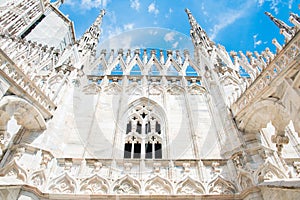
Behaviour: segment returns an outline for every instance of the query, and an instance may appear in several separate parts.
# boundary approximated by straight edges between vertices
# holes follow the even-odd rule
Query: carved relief
[[[52,184],[50,184],[49,191],[53,192],[54,193],[74,193],[76,189],[76,181],[72,178],[66,173],[58,177],[51,181]]]
[[[145,185],[145,192],[148,194],[171,194],[172,190],[172,186],[170,182],[158,176],[155,177],[147,181]]]
[[[167,90],[168,93],[172,95],[179,95],[183,94],[184,90],[183,88],[177,85],[171,85]]]
[[[104,90],[107,95],[117,95],[121,94],[122,89],[118,83],[112,82],[114,83],[110,83],[105,89],[106,90]]]
[[[186,178],[178,183],[176,189],[177,187],[177,194],[195,195],[196,194],[204,194],[205,192],[204,186],[199,182],[192,179],[193,178],[187,177]]]
[[[105,194],[108,192],[109,186],[107,181],[103,178],[97,175],[95,175],[91,177],[84,180],[81,184],[80,191],[86,194]]]
[[[139,194],[140,192],[140,182],[135,179],[127,175],[121,179],[117,180],[113,189],[113,191],[117,194]]]
[[[234,194],[236,191],[235,186],[230,182],[226,180],[219,176],[211,182],[208,186],[209,189],[208,190],[210,194]]]
[[[13,177],[20,180],[26,183],[27,177],[26,171],[15,161],[17,160],[14,160],[10,162],[10,163],[0,170],[0,176],[11,177]]]
[[[41,187],[44,183],[46,179],[45,175],[44,170],[40,170],[35,172],[31,175],[30,182],[31,184],[36,186],[37,187]]]
[[[101,87],[97,85],[97,84],[93,82],[94,83],[87,84],[89,85],[84,86],[83,91],[85,94],[89,95],[93,95],[97,94],[101,91]]]
[[[262,165],[256,170],[255,175],[257,182],[260,183],[266,180],[281,179],[287,178],[286,177],[286,175],[278,168],[272,164],[268,161],[266,163]]]
[[[205,87],[200,86],[195,84],[196,85],[192,85],[188,87],[188,93],[192,95],[199,95],[204,93],[207,91],[203,88]]]
[[[164,92],[163,91],[162,87],[156,84],[154,84],[150,86],[149,93],[151,95],[160,95]]]
[[[142,95],[142,90],[140,86],[138,85],[140,84],[134,83],[133,83],[129,86],[128,87],[126,91],[127,94],[132,95]]]
[[[254,185],[251,177],[250,174],[249,174],[246,172],[242,172],[240,171],[237,178],[237,181],[241,189],[244,190],[248,188],[253,186]]]

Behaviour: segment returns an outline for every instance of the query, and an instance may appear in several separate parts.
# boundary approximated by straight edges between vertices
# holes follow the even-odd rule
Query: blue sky
[[[196,20],[207,33],[214,42],[222,44],[229,51],[233,50],[246,52],[247,50],[260,52],[267,47],[274,51],[276,51],[271,39],[276,38],[282,45],[284,37],[279,34],[279,30],[264,13],[264,11],[270,12],[277,18],[282,20],[289,25],[293,25],[288,20],[290,11],[299,14],[299,8],[300,0],[212,0],[104,0],[65,0],[65,3],[60,8],[63,13],[68,15],[70,19],[74,21],[76,35],[78,39],[95,19],[99,13],[100,9],[106,9],[106,14],[103,19],[102,30],[102,36],[100,42],[100,46],[108,41],[111,37],[119,38],[118,45],[125,48],[149,47],[158,46],[158,48],[171,48],[175,49],[185,45],[190,45],[189,36],[190,27],[187,16],[183,9],[189,8]],[[149,44],[149,40],[153,41],[156,40],[153,44]]]

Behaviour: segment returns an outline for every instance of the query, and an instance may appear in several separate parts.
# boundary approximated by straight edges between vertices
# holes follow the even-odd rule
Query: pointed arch
[[[149,68],[147,75],[154,76],[158,76],[162,75],[162,67],[161,69],[160,65],[156,65],[154,62]]]
[[[166,116],[164,111],[161,106],[152,100],[144,97],[131,102],[128,106],[128,109],[124,113],[121,118],[122,125],[123,129],[119,130],[122,132],[120,141],[122,141],[119,146],[124,146],[124,158],[128,159],[135,158],[158,159],[166,158],[168,154],[166,150],[167,144],[167,134],[165,134],[166,130]],[[152,138],[149,138],[151,134]]]
[[[140,85],[136,82],[131,83],[128,87],[127,86],[126,93],[129,95],[142,95],[143,91],[141,85]]]
[[[15,96],[6,96],[1,99],[0,104],[0,110],[1,110],[9,115],[8,116],[14,115],[16,120],[17,120],[18,124],[29,130],[42,130],[46,129],[46,123],[42,115],[37,108],[36,108],[31,104],[25,100]],[[3,119],[0,119],[0,124],[3,123],[7,123],[4,121],[2,122]]]
[[[77,187],[76,186],[76,181],[67,173],[65,173],[53,179],[49,185],[50,185],[48,189],[50,191],[54,193],[73,193],[75,192]]]
[[[188,176],[183,179],[184,180],[179,181],[176,187],[176,192],[177,194],[194,195],[205,194],[205,188],[200,182],[195,180]]]
[[[112,69],[110,73],[112,75],[123,75],[123,72],[124,70],[120,63],[117,63]]]
[[[196,84],[191,84],[188,88],[188,93],[192,95],[198,95],[205,94],[207,92],[205,88],[204,87],[199,85],[195,83]]]
[[[184,93],[184,88],[178,85],[174,84],[170,85],[167,89],[167,92],[172,95],[180,95]]]
[[[144,74],[145,67],[140,58],[138,55],[139,54],[135,54],[133,58],[128,65],[126,71],[127,69],[126,74],[130,74],[130,73],[132,70],[135,71],[139,72],[138,71],[138,70],[133,70],[134,67],[138,66],[139,70],[141,74],[141,75]]]
[[[171,63],[169,67],[167,68],[166,75],[169,76],[178,76],[179,74],[179,72],[173,64]]]
[[[101,88],[97,83],[93,82],[85,86],[84,87],[82,91],[86,94],[89,95],[93,95],[98,94],[101,90]]]
[[[120,95],[122,91],[122,87],[117,83],[113,82],[111,83],[105,87],[104,92],[109,95]]]
[[[234,185],[234,184],[220,176],[218,176],[208,184],[208,190],[209,194],[233,194],[237,191],[235,186]]]
[[[83,180],[80,185],[80,192],[87,194],[107,194],[109,190],[109,184],[107,180],[101,177],[97,174],[96,174],[92,176]]]
[[[142,73],[141,69],[139,65],[135,64],[134,67],[133,65],[130,71],[130,76],[138,76],[142,75]]]
[[[41,188],[44,184],[46,180],[46,178],[43,168],[42,170],[34,171],[36,172],[32,173],[29,180],[30,180],[29,183],[39,188]]]
[[[99,63],[101,64],[99,64],[93,69],[92,69],[90,74],[94,76],[101,76],[105,75],[105,66],[104,68],[103,64]]]
[[[238,185],[242,191],[243,190],[244,190],[253,186],[254,186],[254,182],[252,177],[250,173],[241,169],[240,168],[238,174],[237,179]]]
[[[115,183],[113,187],[113,192],[117,194],[140,194],[141,190],[141,185],[139,181],[132,177],[128,175],[125,176],[115,181]]]
[[[150,195],[155,194],[167,195],[172,194],[173,189],[172,185],[168,180],[163,178],[159,176],[156,176],[146,181],[145,186],[145,193]]]
[[[0,176],[11,177],[15,177],[15,178],[20,180],[24,182],[28,181],[27,180],[27,174],[25,170],[19,165],[15,159],[13,159],[10,163],[0,170]]]
[[[260,183],[265,181],[266,180],[282,179],[287,178],[287,177],[283,171],[271,163],[270,162],[268,159],[267,162],[259,167],[254,173],[254,178],[257,183]]]
[[[239,129],[249,133],[255,133],[259,132],[262,128],[266,127],[269,122],[271,121],[275,128],[277,133],[278,131],[283,131],[286,126],[288,125],[290,117],[289,113],[283,105],[275,98],[268,98],[257,102],[247,109],[248,110],[240,121],[238,125]],[[265,113],[262,116],[261,113]],[[282,130],[277,130],[279,129],[284,129]]]

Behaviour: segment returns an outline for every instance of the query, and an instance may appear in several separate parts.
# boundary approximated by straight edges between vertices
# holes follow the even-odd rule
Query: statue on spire
[[[293,35],[294,32],[293,29],[282,21],[274,17],[271,13],[267,12],[264,13],[273,21],[275,25],[279,27],[281,29],[285,30],[288,34]]]

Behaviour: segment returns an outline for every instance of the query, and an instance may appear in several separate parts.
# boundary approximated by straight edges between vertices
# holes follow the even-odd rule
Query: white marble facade
[[[287,27],[279,27],[286,38],[286,44],[282,46],[275,40],[273,42],[279,50],[274,54],[267,49],[261,54],[227,52],[223,46],[213,44],[187,8],[186,12],[191,26],[191,37],[195,48],[194,53],[186,51],[169,51],[157,49],[105,50],[96,55],[101,23],[105,18],[105,11],[101,11],[95,21],[79,40],[75,41],[73,27],[64,16],[57,15],[61,1],[51,3],[46,0],[29,0],[25,1],[15,1],[11,4],[3,4],[0,13],[0,39],[0,143],[1,151],[0,174],[0,199],[150,199],[271,199],[296,199],[300,198],[299,179],[300,174],[299,121],[299,96],[300,77],[299,73],[300,48],[299,17],[292,13],[290,19],[295,25],[291,33]],[[22,39],[25,30],[32,28],[27,24],[20,24],[18,28],[4,27],[7,13],[13,14],[15,6],[20,7],[29,4],[42,6],[37,8],[29,7],[39,13],[47,13],[29,35]],[[47,43],[39,44],[41,38],[38,33],[47,32],[45,25],[51,26],[49,18],[52,14],[61,18],[63,30],[61,41],[68,37],[65,49],[57,43],[51,45],[52,35],[45,35]],[[239,65],[247,71],[249,77],[240,77]]]

